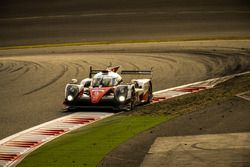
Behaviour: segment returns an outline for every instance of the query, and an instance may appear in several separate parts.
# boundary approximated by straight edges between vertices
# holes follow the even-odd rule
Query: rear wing
[[[109,72],[107,70],[93,69],[91,65],[90,67],[89,74],[89,78],[92,78],[92,75],[96,74],[100,72]]]
[[[153,73],[152,69],[154,68],[149,69],[151,70],[123,70],[122,69],[121,74],[128,75],[150,75],[152,79]],[[106,73],[105,72],[109,73],[107,72],[111,71],[116,72],[120,66],[110,67],[109,67],[105,70],[97,69],[93,69],[91,65],[90,67],[89,74],[89,78],[92,78],[92,75],[96,74],[100,72]]]
[[[153,72],[152,69],[154,68],[149,69],[151,70],[123,70],[122,69],[121,74],[130,75],[150,75],[152,79]]]
[[[108,73],[109,71],[116,72],[117,72],[120,67],[121,66],[110,66],[108,67],[104,70],[97,69],[93,69],[91,65],[90,67],[89,74],[89,78],[92,78],[92,75],[96,74],[100,72],[104,73]]]

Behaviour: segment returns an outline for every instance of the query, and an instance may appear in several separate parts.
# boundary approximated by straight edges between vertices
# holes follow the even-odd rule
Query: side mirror
[[[72,79],[71,82],[72,84],[76,84],[77,83],[77,79]]]

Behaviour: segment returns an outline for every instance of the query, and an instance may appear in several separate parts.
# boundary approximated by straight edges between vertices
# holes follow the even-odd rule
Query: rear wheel
[[[134,109],[135,107],[135,90],[133,89],[131,93],[131,97],[130,101],[127,105],[127,111],[130,111]]]
[[[127,109],[127,111],[130,111],[134,109],[135,108],[135,104],[134,101],[130,101],[128,104]]]
[[[152,101],[153,95],[152,89],[152,85],[151,82],[148,90],[148,96],[147,103],[150,103]]]

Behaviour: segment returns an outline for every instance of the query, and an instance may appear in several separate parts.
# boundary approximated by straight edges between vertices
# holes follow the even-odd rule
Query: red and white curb
[[[93,112],[78,112],[73,114],[56,119],[51,121],[23,131],[11,136],[4,139],[0,141],[0,167],[14,166],[16,164],[20,161],[27,155],[44,144],[54,139],[71,131],[90,124],[97,121],[113,115],[113,113]]]
[[[159,102],[171,98],[187,94],[192,93],[198,92],[204,90],[212,88],[218,84],[226,81],[234,77],[250,73],[250,71],[242,73],[227,76],[223,77],[215,78],[203,81],[201,81],[193,83],[180,86],[163,90],[159,91],[153,93],[154,97],[153,98],[153,103]]]
[[[34,127],[18,133],[4,139],[0,141],[0,167],[6,167],[15,165],[31,152],[38,148],[44,144],[50,141],[71,131],[90,124],[97,121],[113,115],[113,113],[101,112],[76,112],[76,113],[56,119],[51,121]],[[152,103],[156,103],[171,98],[191,93],[198,92],[203,90],[212,88],[216,85],[236,76],[246,74],[250,72],[243,73],[232,75],[224,77],[211,79],[205,81],[197,82],[185,85],[163,90],[152,93],[154,95]]]

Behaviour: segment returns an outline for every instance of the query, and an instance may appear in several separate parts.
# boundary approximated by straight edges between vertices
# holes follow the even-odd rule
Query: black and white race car
[[[119,65],[114,67],[109,67],[104,70],[94,70],[90,66],[89,78],[84,79],[78,84],[76,79],[72,79],[71,83],[68,83],[65,88],[65,98],[64,103],[68,110],[78,108],[111,108],[115,110],[131,110],[137,105],[150,102],[153,96],[152,91],[152,83],[150,78],[144,79],[132,79],[130,83],[124,83],[121,75],[152,75],[152,70],[139,70],[141,71],[133,70],[123,70],[118,74]]]

